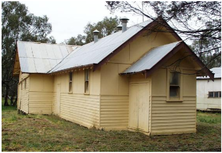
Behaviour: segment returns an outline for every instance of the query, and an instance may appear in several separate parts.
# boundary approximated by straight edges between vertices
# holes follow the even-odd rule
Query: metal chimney
[[[98,40],[98,37],[99,31],[97,29],[93,31],[94,37],[94,42],[95,44]]]
[[[121,18],[120,20],[122,24],[122,32],[125,32],[127,29],[127,23],[129,19],[125,17]]]

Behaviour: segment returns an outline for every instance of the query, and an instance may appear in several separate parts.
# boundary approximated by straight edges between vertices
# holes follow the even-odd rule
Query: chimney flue
[[[122,24],[122,32],[125,32],[127,29],[127,23],[129,19],[125,17],[121,18],[120,20]]]
[[[95,44],[98,40],[98,37],[99,31],[97,29],[93,31],[94,37],[94,42]]]

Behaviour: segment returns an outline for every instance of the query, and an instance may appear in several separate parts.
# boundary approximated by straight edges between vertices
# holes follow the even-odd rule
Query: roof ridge
[[[49,45],[54,45],[61,46],[65,46],[78,47],[76,46],[82,47],[79,45],[75,45],[61,44],[57,44],[45,43],[39,42],[27,41],[23,41],[19,40],[16,42],[20,42],[29,43],[36,44]]]

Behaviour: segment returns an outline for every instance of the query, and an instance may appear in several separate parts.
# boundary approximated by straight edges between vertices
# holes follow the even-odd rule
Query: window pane
[[[70,72],[69,75],[69,80],[71,83],[72,79],[72,72]]]
[[[69,85],[69,92],[72,92],[72,82],[70,82]]]
[[[213,92],[209,92],[209,96],[207,97],[213,97]]]
[[[85,93],[89,92],[88,91],[88,81],[85,81]]]
[[[90,71],[89,70],[85,70],[85,93],[89,93],[89,77]]]
[[[89,71],[87,70],[85,70],[85,81],[89,81]]]
[[[221,97],[221,92],[219,92],[219,97]]]
[[[179,97],[179,87],[177,86],[170,86],[170,97]]]
[[[219,97],[218,92],[215,92],[214,95],[214,97]]]
[[[72,77],[73,73],[71,71],[69,74],[69,92],[72,92]]]
[[[170,75],[170,85],[179,85],[179,81],[181,80],[179,80],[180,74],[177,72],[171,72]]]

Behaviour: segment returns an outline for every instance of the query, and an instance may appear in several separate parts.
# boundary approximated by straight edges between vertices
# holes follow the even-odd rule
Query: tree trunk
[[[16,95],[13,103],[13,106],[17,106],[17,97]]]
[[[14,104],[14,100],[13,102],[14,96],[15,95],[11,95],[10,99],[10,103],[13,107]]]
[[[7,83],[6,85],[5,98],[4,106],[9,106],[8,99],[9,87]]]

